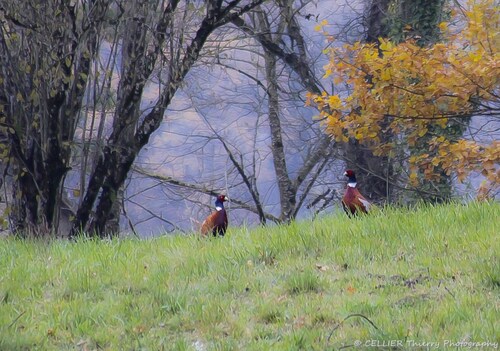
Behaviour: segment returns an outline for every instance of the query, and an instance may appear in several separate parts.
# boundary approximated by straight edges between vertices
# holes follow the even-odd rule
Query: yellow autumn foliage
[[[320,117],[325,121],[327,130],[338,142],[353,138],[381,150],[390,151],[392,145],[381,145],[379,136],[383,131],[382,125],[398,135],[404,136],[408,146],[418,145],[420,139],[426,136],[430,151],[410,158],[410,183],[418,182],[415,173],[419,170],[429,179],[437,177],[437,167],[449,174],[456,174],[459,180],[463,180],[473,171],[480,172],[488,179],[490,188],[500,187],[500,141],[493,141],[489,143],[463,139],[449,140],[437,134],[429,143],[428,131],[435,127],[446,128],[449,119],[460,120],[474,115],[480,118],[498,118],[500,102],[500,8],[494,0],[477,0],[469,2],[466,11],[457,11],[455,16],[462,16],[439,24],[444,40],[440,43],[423,48],[411,39],[397,45],[381,37],[379,45],[358,42],[354,44],[328,48],[329,62],[324,68],[329,78],[335,83],[343,82],[349,85],[349,94],[330,95],[325,92],[321,95],[308,94],[308,104],[316,106],[320,111]]]

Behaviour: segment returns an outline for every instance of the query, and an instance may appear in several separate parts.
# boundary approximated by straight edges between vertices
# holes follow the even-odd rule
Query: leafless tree
[[[177,0],[128,2],[107,0],[93,0],[74,2],[54,0],[42,3],[26,0],[2,2],[0,9],[0,56],[1,70],[0,110],[4,132],[8,134],[8,166],[13,176],[13,201],[9,217],[13,232],[49,235],[56,227],[60,196],[65,177],[68,173],[75,133],[94,61],[102,44],[109,40],[106,30],[115,26],[128,29],[126,35],[111,38],[119,42],[122,62],[118,78],[116,107],[114,108],[110,133],[105,139],[84,188],[83,199],[77,209],[70,236],[86,229],[90,234],[104,235],[117,195],[141,149],[147,144],[151,135],[160,125],[166,110],[186,76],[198,58],[207,39],[214,30],[229,23],[261,4],[265,0],[209,0],[199,3]],[[150,109],[144,113],[140,113],[145,92],[153,77],[159,77],[157,95]]]

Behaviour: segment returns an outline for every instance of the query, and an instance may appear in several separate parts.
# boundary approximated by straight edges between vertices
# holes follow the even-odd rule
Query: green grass
[[[411,343],[438,342],[440,350],[445,348],[445,342],[480,342],[499,343],[500,287],[500,205],[496,203],[473,203],[466,205],[450,205],[409,210],[389,209],[357,219],[348,219],[343,214],[281,226],[254,229],[232,228],[225,238],[204,240],[194,236],[163,237],[147,240],[132,239],[59,241],[46,242],[9,238],[0,240],[0,350],[336,350],[361,340],[364,349],[391,349],[391,341],[400,349],[415,349]]]

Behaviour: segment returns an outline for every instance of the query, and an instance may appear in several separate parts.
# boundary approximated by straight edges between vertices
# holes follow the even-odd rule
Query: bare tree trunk
[[[277,84],[276,65],[276,61],[275,57],[265,50],[265,66],[267,84],[268,104],[269,106],[268,113],[271,141],[271,149],[275,171],[280,197],[280,207],[281,209],[280,220],[287,222],[293,219],[296,202],[296,189],[294,189],[292,182],[290,178],[286,163],[286,159],[282,135],[282,129],[279,114],[279,101]]]
[[[391,161],[388,156],[375,156],[372,149],[359,143],[357,140],[351,138],[345,146],[345,153],[346,167],[355,171],[358,181],[358,186],[361,192],[370,198],[374,202],[381,203],[392,200],[394,176],[394,173]],[[368,13],[367,22],[367,30],[366,41],[376,43],[380,37],[387,37],[389,33],[389,29],[386,24],[388,9],[391,0],[371,0]],[[382,143],[389,142],[394,136],[389,132],[384,132],[380,137]],[[383,123],[388,124],[387,120]]]
[[[296,189],[294,189],[287,167],[286,158],[282,136],[282,128],[279,113],[280,109],[279,105],[278,82],[278,78],[276,72],[276,67],[277,61],[276,57],[265,48],[264,49],[265,71],[267,84],[266,89],[268,100],[268,117],[270,130],[271,144],[271,149],[276,177],[279,191],[280,205],[280,220],[285,222],[292,221],[296,203]],[[272,42],[271,34],[264,14],[261,11],[258,15],[259,28],[266,29],[264,34],[269,36],[268,40]]]
[[[380,37],[388,37],[390,30],[388,23],[389,6],[393,0],[370,0],[366,26],[366,36],[365,41],[371,43],[377,43]]]

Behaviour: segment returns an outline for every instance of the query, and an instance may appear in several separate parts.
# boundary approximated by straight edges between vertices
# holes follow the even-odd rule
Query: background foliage
[[[383,38],[376,44],[357,43],[327,50],[331,62],[325,66],[325,76],[331,78],[336,86],[343,84],[348,86],[347,93],[310,95],[310,101],[320,109],[320,118],[326,120],[327,130],[336,140],[345,142],[353,138],[371,147],[376,154],[393,156],[401,152],[408,154],[409,180],[410,186],[418,186],[419,180],[418,173],[422,172],[426,179],[439,179],[443,172],[447,175],[456,174],[458,180],[462,181],[473,171],[482,173],[488,181],[487,188],[494,193],[500,185],[500,144],[498,140],[487,142],[468,138],[460,133],[450,133],[457,125],[466,124],[473,114],[483,119],[498,118],[500,102],[499,95],[500,39],[499,22],[499,8],[495,1],[470,2],[468,9],[456,14],[452,22],[440,22],[442,42],[421,46],[417,39],[410,38],[398,44]],[[389,130],[399,137],[388,141],[381,137]],[[419,144],[426,147],[416,154],[409,152]]]

